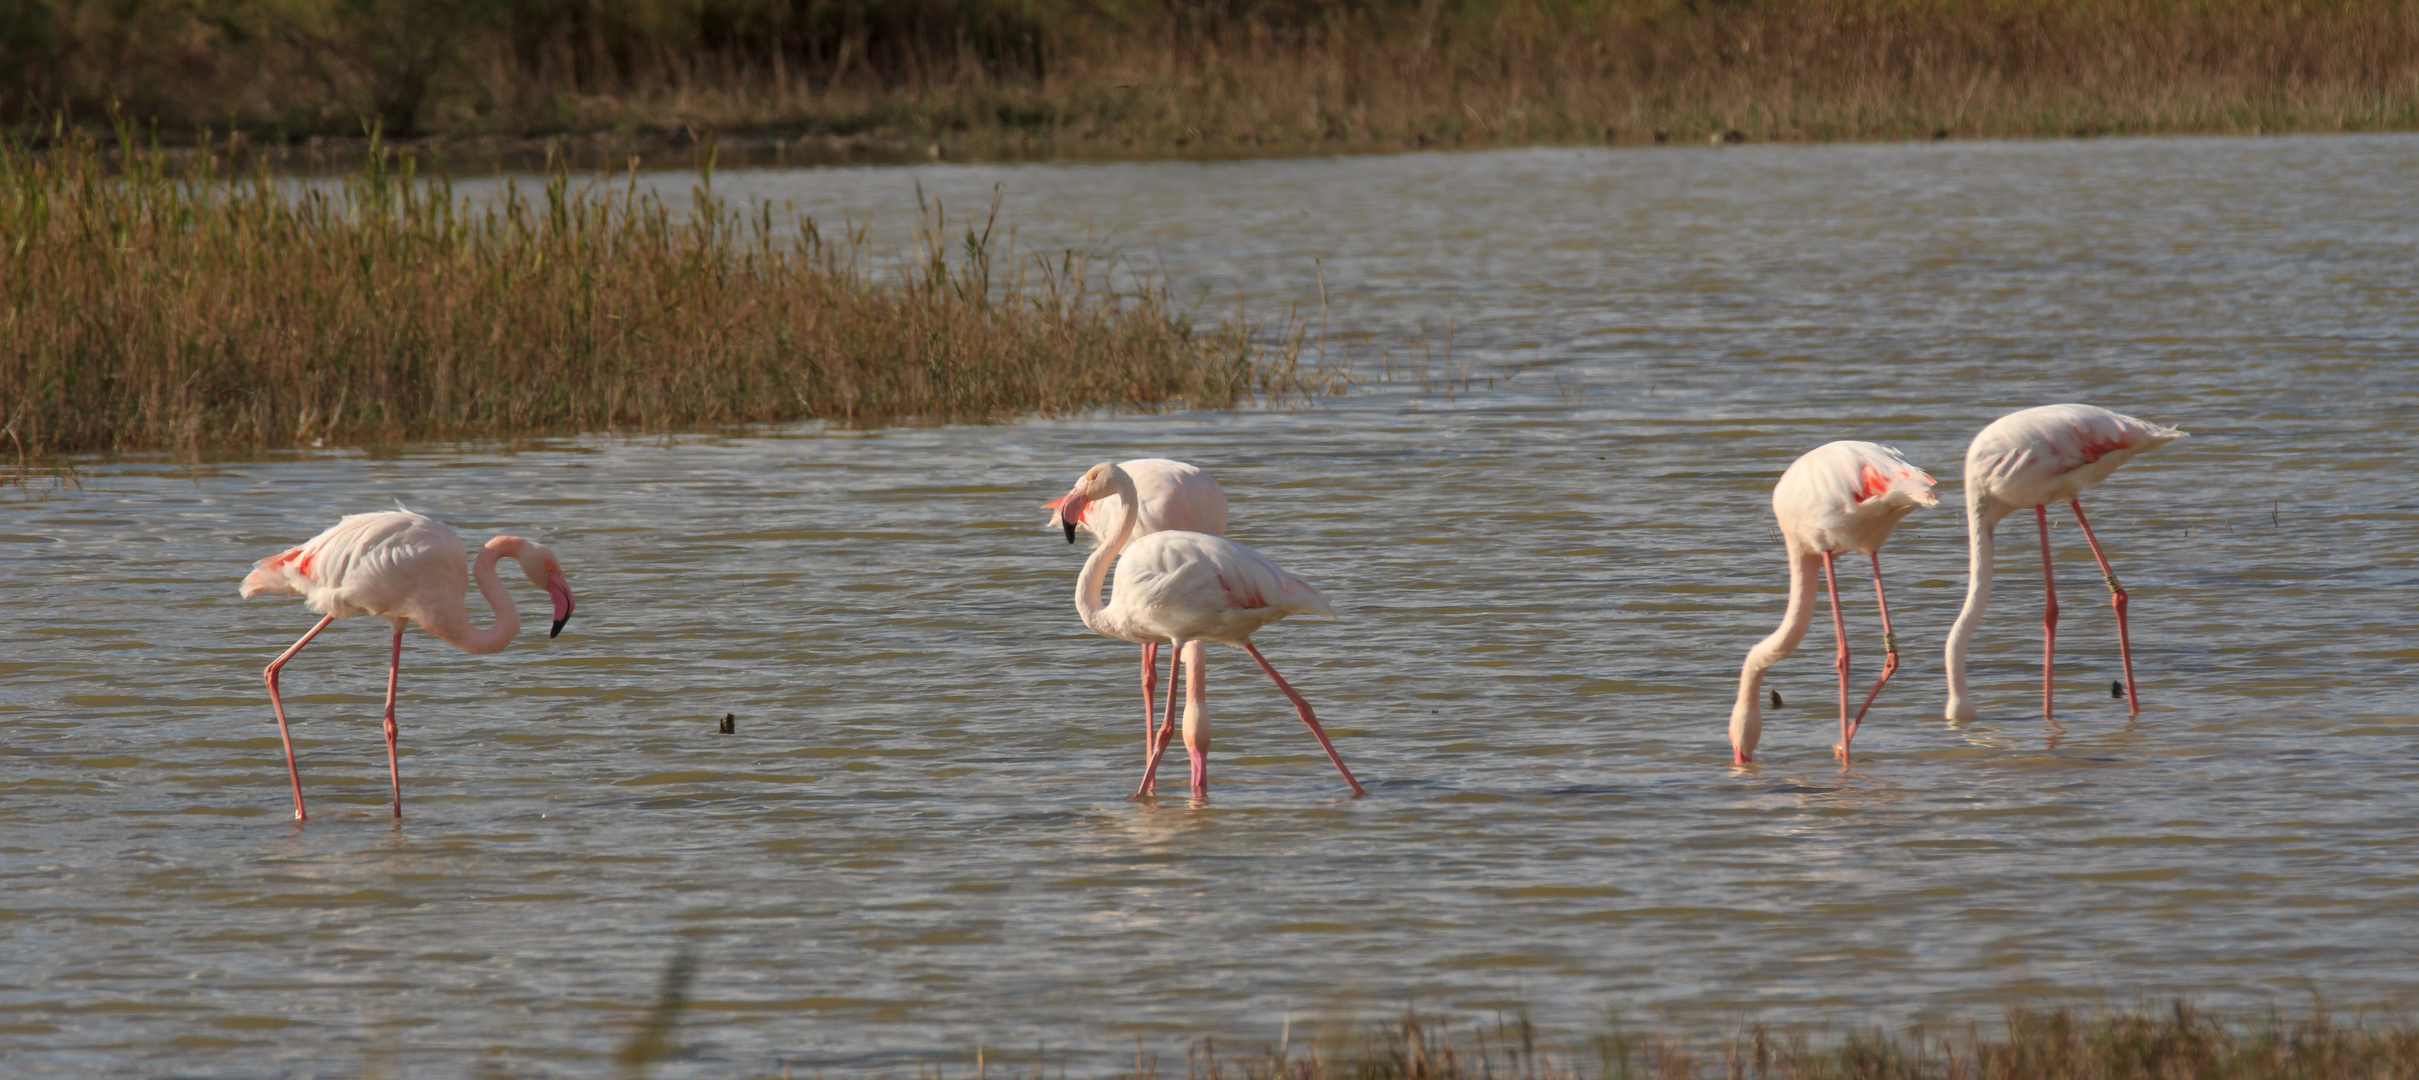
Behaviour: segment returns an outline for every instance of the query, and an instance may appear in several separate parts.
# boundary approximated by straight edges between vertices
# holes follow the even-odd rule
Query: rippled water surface
[[[1314,161],[726,173],[724,193],[875,223],[874,244],[908,239],[917,180],[958,214],[1000,190],[1023,247],[1105,239],[1216,313],[1317,307],[1320,273],[1362,375],[1396,377],[1305,408],[869,431],[820,430],[85,468],[85,491],[0,503],[0,1062],[9,1075],[601,1076],[681,942],[702,962],[676,1076],[831,1075],[1048,1055],[1080,1076],[1212,1034],[1249,1045],[1311,1022],[1415,1005],[1465,1019],[1520,1009],[1567,1038],[1614,1008],[1664,1024],[1990,1018],[2005,1001],[2405,1004],[2419,988],[2419,699],[2413,692],[2419,397],[2419,140],[2410,137],[1519,152]],[[1284,622],[1259,640],[1323,716],[1372,796],[1352,802],[1280,697],[1237,651],[1212,650],[1213,799],[1126,802],[1140,759],[1134,648],[1086,635],[1069,603],[1082,553],[1040,527],[1037,506],[1094,461],[1148,454],[1204,463],[1233,497],[1232,532],[1329,592],[1345,618]],[[581,606],[565,635],[470,658],[413,631],[402,677],[407,821],[389,822],[379,725],[383,624],[341,623],[287,671],[312,821],[294,826],[259,667],[312,622],[297,601],[236,598],[249,561],[397,498],[483,537],[526,532],[560,550]],[[1780,668],[1760,766],[1731,769],[1723,729],[1741,655],[1778,620],[1786,576],[1767,493],[1796,453],[1843,436],[1891,442],[1943,479],[1944,507],[1911,517],[1885,554],[1906,661],[1841,772],[1832,762],[1828,625]],[[2027,521],[2003,529],[1998,602],[1977,643],[1981,722],[1944,724],[1939,648],[1963,591],[1960,454],[1975,429],[2015,407],[2088,400],[2192,431],[2092,494],[2093,520],[2130,589],[2145,712],[2131,723],[2107,691],[2118,660],[2104,590],[2062,512],[2061,722],[2038,717],[2039,571]],[[1844,588],[1860,684],[1880,655],[1868,586]]]

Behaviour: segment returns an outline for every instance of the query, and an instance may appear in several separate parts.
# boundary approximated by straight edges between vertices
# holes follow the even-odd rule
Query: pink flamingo
[[[1100,635],[1144,643],[1166,640],[1188,670],[1183,731],[1191,761],[1191,790],[1194,798],[1206,797],[1210,735],[1200,657],[1206,642],[1230,643],[1247,651],[1287,697],[1357,798],[1366,794],[1318,723],[1309,703],[1281,677],[1249,639],[1252,632],[1295,613],[1335,618],[1334,609],[1321,593],[1246,545],[1202,532],[1164,530],[1136,538],[1136,515],[1123,515],[1110,539],[1089,555],[1076,588],[1076,606],[1086,626]],[[1133,478],[1118,464],[1102,463],[1089,469],[1057,507],[1065,521],[1081,520],[1088,505],[1118,495],[1130,506],[1141,502]],[[1150,793],[1157,762],[1169,744],[1174,725],[1175,685],[1172,668],[1166,710],[1137,797]],[[1104,606],[1101,596],[1111,562],[1119,563],[1114,601]]]
[[[1813,570],[1819,562],[1829,597],[1838,651],[1840,738],[1834,753],[1845,765],[1854,733],[1881,690],[1900,665],[1883,590],[1877,552],[1901,519],[1916,508],[1935,506],[1934,480],[1895,450],[1867,441],[1836,441],[1817,448],[1796,459],[1774,488],[1773,507],[1790,559],[1791,592],[1781,626],[1747,653],[1730,727],[1735,764],[1748,764],[1761,736],[1761,683],[1767,669],[1796,650],[1810,627],[1815,600]],[[1849,551],[1866,553],[1871,560],[1886,656],[1880,678],[1852,718],[1850,714],[1850,655],[1836,589],[1835,556]]]
[[[2046,505],[2061,500],[2069,504],[2112,593],[2129,715],[2140,711],[2130,653],[2126,593],[2113,572],[2079,505],[2079,493],[2104,479],[2123,463],[2188,434],[2091,405],[2061,404],[2027,409],[1999,418],[1976,435],[1966,455],[1965,494],[1969,524],[1970,574],[1968,597],[1945,645],[1949,693],[1945,713],[1950,720],[1973,720],[1978,714],[1968,695],[1966,664],[1969,641],[1987,605],[1991,586],[1995,527],[2005,515],[2029,505],[2034,511],[2040,532],[2045,581],[2043,715],[2051,718],[2054,641],[2058,614],[2052,571]]]
[[[263,594],[300,596],[323,618],[308,632],[266,666],[264,677],[278,722],[294,793],[296,821],[307,817],[278,681],[283,666],[338,618],[364,614],[385,617],[394,627],[384,719],[396,819],[402,817],[395,709],[402,636],[407,619],[469,654],[491,654],[503,650],[521,627],[516,608],[494,569],[500,558],[516,558],[529,580],[545,589],[552,599],[554,619],[549,637],[559,634],[575,603],[553,551],[516,536],[497,536],[485,543],[474,563],[454,530],[435,519],[404,509],[347,516],[308,542],[257,562],[241,587],[243,598]],[[496,622],[484,631],[471,626],[465,605],[465,566],[494,613]]]
[[[1071,544],[1078,526],[1102,540],[1111,535],[1115,525],[1101,526],[1098,522],[1116,522],[1124,517],[1127,505],[1139,505],[1136,536],[1171,530],[1223,535],[1228,513],[1228,502],[1219,484],[1208,472],[1193,465],[1167,458],[1127,460],[1118,464],[1133,481],[1138,497],[1131,503],[1115,494],[1083,506],[1073,518],[1059,513],[1065,496],[1042,504],[1053,511],[1050,524],[1064,527]],[[1153,761],[1157,639],[1142,642],[1141,657],[1146,761]],[[1178,665],[1189,661],[1178,658],[1172,663],[1169,682],[1172,693]],[[1152,777],[1146,776],[1143,794],[1153,787]]]

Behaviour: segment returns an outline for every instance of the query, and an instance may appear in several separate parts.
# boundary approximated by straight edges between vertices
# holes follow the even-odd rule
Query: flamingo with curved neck
[[[2124,690],[2130,715],[2140,712],[2127,620],[2129,596],[2117,578],[2080,507],[2079,493],[2107,478],[2118,466],[2189,433],[2090,405],[2060,404],[2023,410],[2000,418],[1977,434],[1966,455],[1965,490],[1969,527],[1969,592],[1944,648],[1948,690],[1944,716],[1951,721],[1975,720],[1979,713],[1970,698],[1966,671],[1970,640],[1988,604],[1992,581],[1995,528],[2007,514],[2027,506],[2034,510],[2041,543],[2045,590],[2042,693],[2043,717],[2052,720],[2055,635],[2059,614],[2052,571],[2047,504],[2066,501],[2103,572],[2117,622]]]
[[[1075,517],[1060,513],[1065,495],[1042,505],[1052,511],[1050,527],[1063,527],[1071,545],[1078,529],[1092,533],[1096,540],[1107,540],[1120,516],[1134,516],[1136,536],[1172,529],[1223,536],[1229,506],[1222,487],[1208,471],[1189,463],[1163,458],[1144,458],[1117,463],[1135,485],[1136,499],[1129,501],[1115,494],[1087,503]],[[1146,763],[1156,747],[1154,703],[1158,641],[1151,640],[1140,644]],[[1173,689],[1179,668],[1198,664],[1197,658],[1172,658],[1168,685]]]
[[[1843,765],[1848,764],[1852,739],[1881,690],[1899,667],[1898,649],[1883,591],[1878,551],[1902,518],[1917,508],[1937,505],[1933,479],[1891,448],[1864,441],[1838,441],[1816,448],[1793,462],[1775,488],[1772,506],[1791,561],[1790,599],[1781,625],[1747,653],[1730,726],[1735,764],[1749,764],[1760,739],[1763,677],[1771,666],[1792,653],[1804,639],[1814,617],[1816,567],[1828,589],[1836,642],[1840,738],[1833,750]],[[1850,716],[1850,655],[1836,587],[1835,555],[1845,552],[1867,553],[1871,562],[1885,650],[1883,670],[1861,707]]]
[[[395,818],[402,816],[395,710],[403,630],[408,620],[468,654],[490,654],[502,651],[521,628],[517,608],[496,572],[497,561],[509,557],[518,561],[526,578],[547,591],[554,607],[550,637],[558,635],[574,610],[574,599],[552,550],[514,535],[489,539],[473,563],[453,529],[434,519],[405,509],[347,516],[310,541],[257,562],[239,590],[244,598],[263,594],[302,596],[310,609],[323,615],[318,623],[263,669],[284,747],[298,821],[307,819],[289,728],[279,690],[279,675],[285,664],[337,619],[357,615],[380,615],[394,626],[384,718]],[[473,627],[465,607],[465,565],[495,617],[487,628]]]
[[[1191,762],[1191,791],[1195,798],[1205,798],[1211,730],[1198,659],[1206,642],[1226,643],[1244,649],[1287,697],[1356,797],[1366,794],[1320,726],[1309,703],[1273,667],[1250,640],[1252,632],[1296,613],[1335,618],[1334,609],[1322,594],[1248,546],[1205,533],[1166,529],[1136,538],[1135,514],[1126,514],[1109,540],[1090,554],[1078,579],[1074,603],[1085,625],[1099,635],[1138,642],[1167,641],[1188,668],[1183,732]],[[1087,504],[1116,494],[1132,505],[1137,496],[1133,479],[1115,463],[1100,463],[1085,473],[1059,507],[1063,519],[1079,518]],[[1175,709],[1174,679],[1171,675],[1165,718],[1136,798],[1149,794],[1157,762],[1172,739]],[[1114,598],[1104,604],[1102,594],[1112,562],[1118,567]]]

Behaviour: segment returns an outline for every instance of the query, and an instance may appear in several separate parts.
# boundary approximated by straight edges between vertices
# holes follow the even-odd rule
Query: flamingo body
[[[1763,675],[1775,663],[1791,654],[1804,639],[1814,615],[1816,570],[1829,585],[1838,652],[1841,740],[1835,750],[1844,762],[1856,727],[1898,665],[1897,649],[1882,594],[1878,552],[1901,520],[1915,509],[1937,505],[1933,479],[1892,448],[1864,441],[1836,441],[1811,450],[1792,463],[1774,489],[1773,508],[1792,565],[1790,602],[1780,627],[1748,652],[1730,725],[1735,763],[1748,764],[1760,739]],[[1852,718],[1848,712],[1848,649],[1837,599],[1834,562],[1841,553],[1862,553],[1871,559],[1887,654],[1883,672],[1864,705]]]
[[[456,533],[440,521],[405,509],[348,516],[309,541],[258,561],[240,587],[241,596],[285,595],[302,597],[309,609],[322,615],[320,622],[267,666],[263,673],[284,743],[298,821],[307,818],[279,686],[281,668],[338,618],[372,614],[389,620],[393,628],[385,722],[396,817],[402,816],[395,707],[403,631],[407,622],[416,622],[433,635],[471,654],[492,654],[505,648],[520,628],[518,612],[495,571],[498,559],[516,558],[528,579],[549,592],[555,614],[550,636],[559,634],[575,605],[555,554],[542,545],[509,535],[488,540],[474,561]],[[496,618],[485,630],[471,626],[465,602],[465,577],[476,583]]]
[[[1252,548],[1226,538],[1197,532],[1161,531],[1129,543],[1117,563],[1114,599],[1087,623],[1100,634],[1138,642],[1199,640],[1239,645],[1260,628],[1294,614],[1336,618],[1335,611],[1325,596]]]
[[[1136,537],[1171,530],[1223,535],[1228,515],[1228,502],[1221,486],[1209,472],[1188,463],[1161,458],[1131,460],[1117,463],[1133,481],[1142,515],[1136,525]],[[1100,540],[1112,536],[1128,505],[1124,495],[1113,494],[1101,500],[1084,504],[1074,524]],[[1065,497],[1043,504],[1054,512],[1050,522],[1054,528],[1064,524],[1058,511]]]
[[[1992,583],[1995,529],[2008,513],[2030,506],[2036,513],[2044,570],[2043,715],[2052,718],[2055,638],[2058,613],[2048,531],[2047,505],[2067,501],[2102,570],[2118,624],[2123,683],[2130,714],[2141,710],[2131,663],[2127,612],[2129,597],[2101,550],[2079,503],[2079,495],[2134,458],[2187,435],[2183,431],[2086,404],[2061,404],[2025,409],[1998,419],[1977,434],[1967,452],[1965,493],[1969,535],[1969,592],[1944,649],[1948,694],[1944,715],[1959,722],[1979,716],[1969,694],[1966,667],[1971,638],[1987,606]]]
[[[2023,410],[1996,420],[1977,435],[1968,449],[1965,470],[1965,493],[1970,515],[1979,507],[1996,509],[2000,517],[2013,510],[2076,499],[2081,492],[2105,480],[2117,467],[2188,433],[2090,405],[2060,404]]]

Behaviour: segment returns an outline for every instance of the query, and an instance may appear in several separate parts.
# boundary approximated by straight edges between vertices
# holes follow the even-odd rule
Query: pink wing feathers
[[[1842,440],[1816,448],[1794,461],[1774,490],[1773,505],[1780,526],[1812,551],[1865,551],[1874,549],[1887,539],[1898,520],[1916,508],[1938,505],[1934,479],[1893,449],[1869,442]]]
[[[240,595],[248,597],[264,594],[302,596],[312,611],[344,617],[369,613],[402,614],[417,612],[420,592],[450,588],[458,599],[467,581],[468,555],[460,539],[447,525],[415,512],[400,510],[350,515],[309,541],[258,561],[241,586]]]
[[[2023,410],[1996,420],[1975,437],[1966,458],[1966,481],[1969,505],[1979,495],[2013,507],[2064,501],[2102,480],[2126,461],[2184,436],[2184,432],[2090,405],[2060,404]]]

